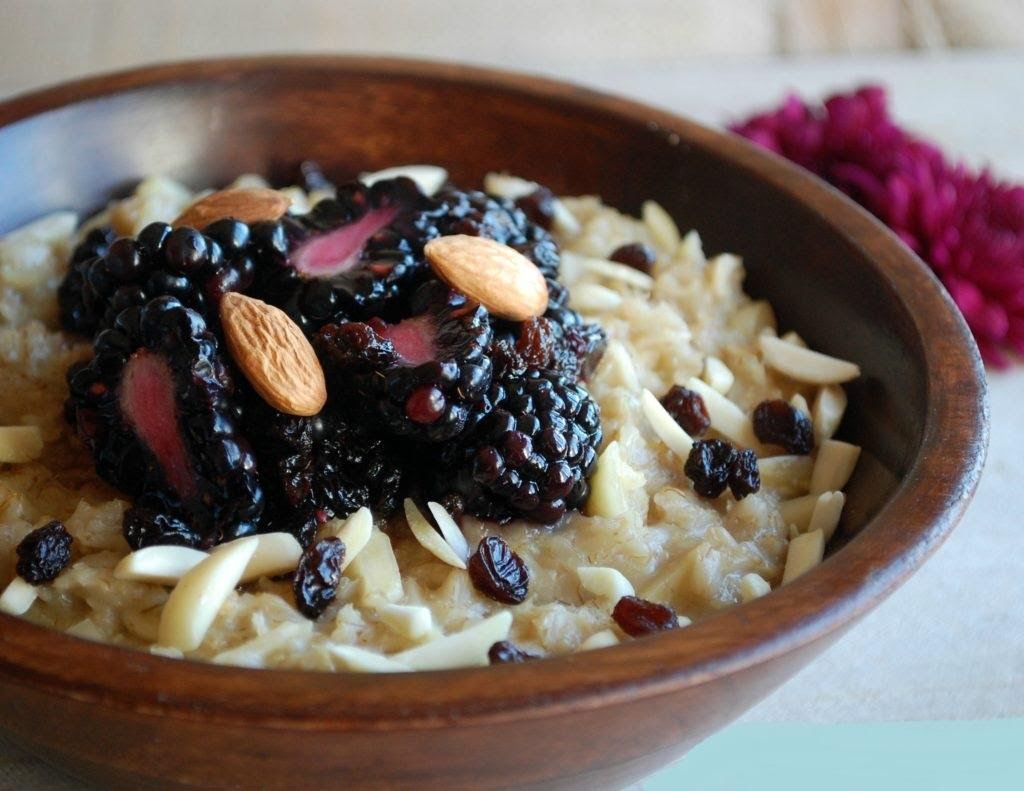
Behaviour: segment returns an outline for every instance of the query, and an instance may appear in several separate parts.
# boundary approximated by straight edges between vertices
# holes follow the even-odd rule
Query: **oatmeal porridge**
[[[818,564],[840,517],[859,448],[834,438],[847,403],[842,384],[860,375],[855,364],[811,351],[795,332],[779,333],[770,304],[743,293],[743,261],[728,252],[707,258],[696,230],[683,234],[661,206],[648,201],[637,219],[591,197],[556,197],[544,187],[506,174],[488,174],[482,192],[455,188],[440,167],[392,168],[337,186],[309,167],[305,186],[273,189],[258,177],[244,176],[226,190],[196,194],[166,178],[146,178],[131,195],[83,222],[71,212],[54,213],[0,238],[0,610],[77,636],[176,657],[255,667],[394,672],[525,660],[599,648],[687,624],[769,592]]]

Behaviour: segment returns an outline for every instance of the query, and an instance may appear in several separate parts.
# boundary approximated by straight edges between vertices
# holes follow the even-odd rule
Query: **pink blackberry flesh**
[[[482,307],[471,307],[465,298],[438,281],[430,281],[420,288],[410,301],[417,314],[392,325],[376,319],[369,324],[327,325],[317,335],[316,342],[328,374],[338,391],[348,393],[347,401],[363,419],[386,434],[433,443],[447,442],[464,432],[478,416],[478,406],[491,382],[492,364],[486,353],[492,334],[488,312]]]
[[[92,453],[101,476],[135,498],[135,508],[125,516],[125,533],[130,542],[161,543],[161,529],[168,529],[168,542],[210,546],[223,540],[256,532],[263,509],[263,494],[251,450],[238,425],[234,383],[202,317],[172,297],[160,297],[140,307],[129,307],[117,317],[112,328],[100,332],[95,339],[93,359],[71,367],[68,373],[69,396],[65,412]]]

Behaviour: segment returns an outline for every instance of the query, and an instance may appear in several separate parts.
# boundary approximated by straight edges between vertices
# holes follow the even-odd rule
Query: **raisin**
[[[693,481],[694,490],[700,495],[707,498],[715,498],[722,494],[728,485],[736,451],[730,444],[721,440],[712,439],[695,441],[684,466],[684,473]]]
[[[493,644],[488,652],[488,656],[490,664],[521,663],[538,659],[541,657],[521,649],[509,641],[500,641]]]
[[[516,343],[516,350],[527,366],[540,368],[547,367],[555,350],[556,338],[554,321],[541,317],[527,320],[521,326],[520,333]]]
[[[731,491],[736,500],[740,500],[750,494],[757,492],[760,487],[760,480],[757,456],[752,450],[746,449],[735,453],[732,465],[730,469],[728,484]]]
[[[34,585],[52,581],[66,568],[70,561],[73,539],[61,522],[55,520],[27,534],[18,545],[16,551],[18,558],[16,569],[18,575],[28,582]]]
[[[476,588],[489,597],[499,602],[512,605],[522,603],[526,598],[528,592],[529,572],[524,562],[501,537],[494,536],[482,538],[475,554],[471,557],[468,569],[472,580]]]
[[[610,260],[620,263],[647,274],[652,273],[656,258],[656,254],[650,246],[642,243],[623,244],[614,250],[610,256]]]
[[[556,199],[552,191],[546,187],[538,186],[535,190],[528,194],[515,200],[515,205],[526,215],[529,220],[547,230],[552,228],[555,213]]]
[[[345,544],[338,537],[327,537],[308,547],[301,557],[293,579],[293,587],[297,606],[301,613],[311,620],[318,618],[335,598],[341,576],[340,569],[345,553]]]
[[[680,385],[673,385],[661,400],[662,405],[681,427],[691,436],[698,436],[708,429],[710,425],[710,418],[702,396],[696,392]]]
[[[809,454],[813,447],[813,432],[811,420],[804,412],[795,408],[783,399],[761,401],[754,410],[752,417],[754,432],[758,439],[764,443],[782,446],[789,453],[804,455]]]
[[[621,629],[632,637],[639,637],[655,632],[673,630],[679,627],[677,614],[673,608],[633,596],[624,596],[616,604],[612,613],[612,618]]]

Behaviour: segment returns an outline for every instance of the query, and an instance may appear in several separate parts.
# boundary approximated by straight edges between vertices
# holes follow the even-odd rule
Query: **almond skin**
[[[323,370],[310,343],[296,324],[281,310],[256,299],[230,291],[220,302],[220,315],[228,350],[236,364],[259,395],[271,406],[280,412],[300,416],[311,416],[320,412],[327,400],[327,388]]]
[[[190,205],[171,225],[176,228],[185,226],[200,229],[220,219],[231,218],[247,223],[276,220],[287,211],[291,203],[289,198],[274,190],[267,188],[234,188],[212,193]]]
[[[539,269],[525,256],[508,246],[486,238],[464,235],[451,235],[431,240],[425,247],[426,257],[438,277],[450,286],[486,308],[492,315],[509,320],[520,321],[542,315],[548,307],[548,292],[545,280]]]

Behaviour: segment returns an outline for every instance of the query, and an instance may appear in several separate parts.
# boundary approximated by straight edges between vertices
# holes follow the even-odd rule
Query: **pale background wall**
[[[7,93],[93,72],[166,59],[259,52],[354,51],[426,56],[555,72],[588,63],[666,64],[691,59],[833,52],[1024,46],[1024,0],[632,0],[275,0],[0,0],[0,91]]]

